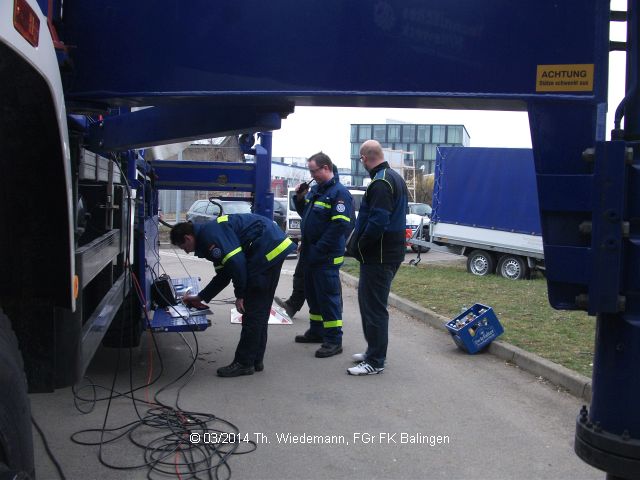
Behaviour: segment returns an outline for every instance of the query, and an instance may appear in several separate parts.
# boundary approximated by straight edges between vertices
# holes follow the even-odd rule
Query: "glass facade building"
[[[362,185],[364,178],[369,176],[359,160],[359,150],[361,143],[369,139],[374,139],[380,142],[383,148],[413,152],[413,157],[416,169],[422,170],[425,174],[434,172],[436,153],[437,146],[470,146],[470,137],[464,125],[401,124],[391,123],[384,124],[351,124],[350,144],[351,148],[350,154],[353,185]],[[407,154],[407,160],[411,159],[411,155]]]

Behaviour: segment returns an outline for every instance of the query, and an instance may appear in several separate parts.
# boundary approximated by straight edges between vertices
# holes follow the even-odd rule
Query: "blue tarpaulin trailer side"
[[[432,216],[430,228],[430,240],[437,249],[444,249],[467,256],[467,268],[470,273],[482,276],[495,272],[508,279],[526,279],[530,271],[543,267],[543,247],[533,154],[530,149],[475,148],[463,147],[440,147],[437,152]]]
[[[536,235],[541,235],[541,229],[532,149],[495,148],[440,147],[437,152],[433,205],[433,221]]]

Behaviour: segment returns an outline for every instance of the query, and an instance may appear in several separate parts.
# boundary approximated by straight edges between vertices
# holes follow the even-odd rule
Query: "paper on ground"
[[[291,319],[287,316],[285,311],[280,307],[275,304],[272,304],[270,315],[269,319],[268,324],[277,325],[292,325],[293,323]],[[230,320],[232,324],[242,324],[242,314],[239,313],[236,308],[232,308],[230,314]]]

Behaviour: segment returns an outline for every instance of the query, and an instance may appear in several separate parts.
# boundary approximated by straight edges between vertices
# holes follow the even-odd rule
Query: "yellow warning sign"
[[[536,92],[557,92],[580,91],[593,91],[594,64],[563,64],[559,65],[537,65]]]

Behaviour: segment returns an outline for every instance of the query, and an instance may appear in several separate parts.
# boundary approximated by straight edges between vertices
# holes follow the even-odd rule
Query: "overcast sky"
[[[282,129],[274,131],[272,156],[295,157],[307,157],[321,150],[329,155],[339,167],[350,167],[350,124],[361,123],[385,123],[387,119],[412,123],[435,124],[464,124],[470,136],[472,147],[531,147],[528,118],[526,112],[505,112],[458,110],[394,109],[361,108],[297,107],[294,113],[282,122]],[[607,128],[609,132],[613,126],[613,115],[618,104],[624,96],[624,52],[612,52],[610,56],[609,99]],[[612,22],[611,40],[626,41],[626,30],[621,22]],[[611,0],[612,10],[626,10],[626,0]]]

